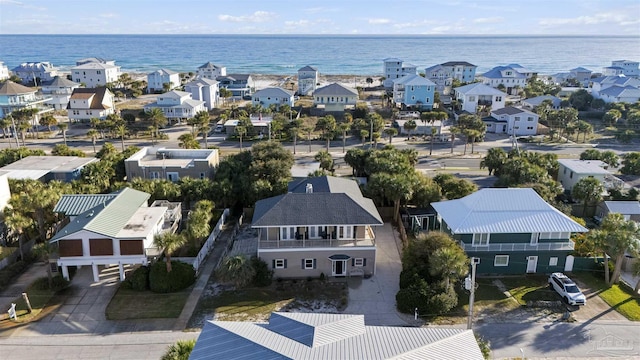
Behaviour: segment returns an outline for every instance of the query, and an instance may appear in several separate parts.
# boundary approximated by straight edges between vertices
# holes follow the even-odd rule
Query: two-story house
[[[120,74],[120,67],[116,65],[114,60],[107,60],[99,58],[85,58],[87,59],[78,60],[75,67],[71,68],[71,74],[73,82],[82,83],[88,88],[92,88],[102,86],[118,81]]]
[[[58,256],[57,265],[62,267],[62,276],[69,281],[69,266],[91,266],[95,283],[99,281],[99,266],[118,265],[121,282],[125,279],[125,266],[139,264],[146,265],[152,258],[160,255],[162,250],[154,244],[154,236],[164,232],[175,232],[181,218],[181,203],[156,202],[149,207],[148,202],[150,194],[129,188],[125,188],[110,194],[80,195],[63,195],[56,205],[54,211],[70,218],[69,223],[57,232],[50,241],[57,249]]]
[[[432,110],[434,103],[434,95],[436,86],[432,81],[418,75],[407,75],[393,81],[393,100],[395,104],[403,109],[412,108],[423,110]]]
[[[338,277],[354,275],[371,275],[375,273],[376,242],[373,227],[384,224],[372,200],[364,197],[354,180],[325,176],[290,182],[289,193],[257,201],[251,227],[258,230],[258,256],[268,264],[275,277],[286,278],[300,278],[317,277],[321,275]]]
[[[9,78],[10,76],[9,70],[7,66],[3,63],[5,62],[0,61],[0,81],[2,81]]]
[[[198,77],[212,80],[216,80],[219,77],[227,75],[226,71],[226,67],[217,65],[210,62],[208,62],[198,67],[197,72]]]
[[[147,74],[147,92],[150,93],[162,92],[167,89],[172,90],[180,86],[181,84],[180,76],[179,72],[174,71],[167,69],[162,68]]]
[[[487,124],[486,132],[495,133],[503,133],[516,136],[523,136],[536,135],[538,125],[539,115],[529,111],[519,108],[510,106],[500,109],[491,111],[491,117],[481,119]]]
[[[144,147],[124,161],[126,175],[128,182],[137,177],[148,179],[166,179],[175,182],[185,177],[189,177],[195,179],[212,179],[219,162],[219,154],[217,149],[170,149],[162,148]]]
[[[318,68],[308,65],[298,69],[298,89],[297,91],[298,95],[305,96],[310,95],[316,90],[319,83],[319,77]]]
[[[394,80],[396,80],[406,75],[413,75],[417,74],[417,68],[415,65],[403,62],[402,60],[395,58],[387,58],[383,60],[383,72],[385,79],[383,82],[384,87],[390,90],[392,89]]]
[[[37,87],[43,82],[47,82],[52,81],[54,77],[58,76],[58,68],[48,62],[26,62],[28,63],[23,63],[12,69],[13,74],[20,78],[23,83],[34,83]]]
[[[574,244],[570,234],[589,231],[547,203],[532,188],[485,188],[459,199],[437,202],[431,204],[437,213],[437,217],[440,222],[440,229],[458,241],[468,256],[478,259],[477,274],[513,274],[536,273],[545,274],[558,271],[572,271],[574,258],[570,255],[574,248]]]
[[[604,76],[591,79],[590,83],[591,89],[591,94],[594,98],[601,99],[607,103],[614,102],[622,102],[633,103],[637,101],[640,96],[640,79],[632,77],[629,77],[622,75],[616,76]]]
[[[594,178],[604,185],[605,189],[622,187],[623,181],[611,174],[608,170],[609,165],[603,161],[597,160],[560,159],[558,160],[559,166],[557,180],[566,191],[570,192],[573,188],[581,179],[588,178]]]
[[[219,81],[213,80],[206,78],[199,78],[184,84],[184,91],[190,93],[192,97],[192,99],[197,100],[204,101],[206,109],[211,110],[217,107],[219,103],[220,99],[219,92]]]
[[[425,69],[425,77],[436,84],[436,91],[444,94],[448,94],[451,88],[453,80],[455,79],[463,83],[471,83],[475,81],[475,77],[477,66],[464,61],[450,61],[444,63],[432,66]]]
[[[36,94],[37,90],[13,82],[8,80],[1,84],[0,85],[0,118],[4,118],[12,112],[18,110],[30,108],[38,109],[37,116],[50,111],[54,109],[46,104],[52,98],[39,95]]]
[[[255,87],[253,79],[250,74],[227,74],[229,75],[220,76],[215,79],[219,82],[220,88],[224,88],[232,92],[232,96],[237,97],[244,98],[245,96],[249,96],[255,91]]]
[[[267,109],[271,104],[275,105],[277,109],[282,105],[287,105],[293,108],[294,102],[294,94],[288,90],[278,87],[270,87],[256,91],[252,96],[252,101],[253,105],[260,105]]]
[[[55,110],[66,109],[74,89],[80,88],[80,84],[69,80],[63,77],[57,76],[50,82],[43,83],[41,89],[42,95],[52,99],[45,102],[45,103],[53,107]]]
[[[585,87],[588,86],[590,79],[591,79],[592,71],[583,67],[577,67],[570,70],[569,71],[569,77],[570,79],[574,79],[581,85]]]
[[[474,83],[455,88],[454,89],[454,99],[458,102],[460,110],[475,114],[479,107],[490,108],[492,110],[496,110],[504,108],[507,94],[490,86],[480,83]]]
[[[527,78],[527,73],[523,73],[517,70],[520,69],[510,66],[497,66],[482,75],[482,83],[495,88],[501,85],[505,88],[507,93],[514,95],[517,93],[517,89],[523,89],[526,85],[528,77]]]
[[[327,112],[342,112],[348,108],[354,108],[357,102],[359,96],[357,91],[337,83],[333,83],[317,89],[313,92],[314,104],[317,108],[320,108]]]
[[[103,120],[109,115],[115,114],[114,94],[105,87],[99,87],[97,88],[78,88],[74,89],[71,95],[67,106],[68,116],[71,121],[87,121],[94,117]]]
[[[191,99],[191,93],[174,90],[158,96],[156,101],[152,103],[143,106],[144,111],[154,108],[159,108],[168,120],[176,120],[179,124],[182,119],[189,119],[195,117],[196,114],[201,111],[207,111],[205,105],[205,101]]]
[[[626,60],[613,60],[611,66],[603,68],[603,76],[614,76],[623,75],[629,77],[633,77],[637,78],[640,77],[640,63],[636,61]]]

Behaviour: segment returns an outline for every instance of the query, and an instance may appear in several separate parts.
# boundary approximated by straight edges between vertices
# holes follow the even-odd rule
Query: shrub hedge
[[[132,272],[128,273],[122,285],[126,288],[131,289],[135,291],[144,291],[149,290],[149,268],[146,266],[140,266]]]
[[[251,264],[255,271],[255,275],[253,281],[253,285],[259,287],[263,287],[271,285],[272,282],[273,272],[272,270],[269,270],[267,263],[256,256],[251,257]]]
[[[151,291],[159,293],[166,293],[178,291],[186,288],[193,284],[196,280],[195,271],[192,265],[177,261],[171,261],[172,271],[168,273],[166,267],[166,263],[163,261],[158,261],[151,265],[149,272],[149,287]]]

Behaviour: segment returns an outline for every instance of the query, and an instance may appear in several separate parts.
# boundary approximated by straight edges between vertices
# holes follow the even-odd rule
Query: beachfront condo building
[[[147,74],[147,92],[150,93],[162,92],[172,90],[180,86],[181,85],[180,76],[178,72],[163,68]]]
[[[199,78],[184,85],[184,91],[190,93],[194,100],[200,100],[205,102],[205,106],[207,110],[211,110],[218,106],[220,100],[219,91],[219,83],[218,81],[205,78]]]
[[[42,85],[41,91],[46,97],[51,99],[46,102],[46,104],[51,105],[55,110],[66,109],[72,94],[74,90],[80,87],[81,85],[65,78],[65,77],[56,76],[52,81]]]
[[[67,107],[68,115],[70,121],[78,121],[87,122],[92,118],[97,118],[103,120],[108,116],[115,113],[115,108],[114,95],[105,87],[100,87],[96,88],[77,88],[73,90]]]
[[[392,89],[393,85],[393,81],[402,77],[406,75],[413,75],[417,74],[417,66],[407,63],[406,63],[399,59],[395,58],[388,58],[383,60],[384,64],[383,72],[385,79],[383,82],[383,86],[388,89]]]
[[[0,62],[0,81],[7,79],[10,77],[9,71],[7,66],[1,61]]]
[[[39,111],[33,119],[35,126],[38,116],[42,114],[54,110],[45,103],[52,99],[37,94],[37,89],[27,87],[10,81],[5,81],[0,87],[0,118],[4,118],[12,112],[15,111],[30,108],[34,108]]]
[[[319,77],[318,69],[312,66],[307,65],[303,67],[298,70],[298,89],[297,94],[303,96],[307,96],[312,94],[316,90],[319,83],[318,75]]]
[[[20,78],[23,84],[33,83],[37,86],[44,82],[51,81],[54,77],[58,75],[58,69],[49,62],[30,62],[26,63],[23,63],[12,69],[13,74]]]
[[[218,77],[226,75],[226,67],[217,65],[211,62],[207,62],[199,67],[197,71],[198,77],[212,80],[216,80]]]
[[[116,65],[114,60],[107,60],[99,58],[86,58],[76,62],[76,66],[71,69],[72,79],[75,82],[84,84],[88,88],[93,88],[106,85],[117,81],[120,75],[120,67]]]
[[[476,70],[477,66],[464,61],[450,61],[444,63],[432,66],[425,69],[425,77],[436,84],[436,91],[437,91],[443,94],[449,94],[454,78],[462,83],[471,83],[475,81]]]

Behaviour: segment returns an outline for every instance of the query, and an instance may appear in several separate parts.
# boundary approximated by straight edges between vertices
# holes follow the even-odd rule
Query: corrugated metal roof
[[[640,214],[640,202],[636,201],[604,201],[605,205],[609,210],[610,212],[615,213],[619,213],[625,215],[631,215]]]
[[[365,326],[361,315],[298,313],[272,313],[272,321],[278,322],[277,327],[291,326],[286,332],[291,334],[302,325],[315,328],[313,346],[306,345],[297,340],[272,330],[272,325],[246,322],[231,322],[211,321],[206,323],[190,356],[191,360],[216,359],[309,359],[313,360],[356,359],[477,359],[483,358],[472,331],[459,329]],[[342,334],[331,335],[328,330],[323,332],[323,327],[337,331]]]
[[[577,174],[611,174],[604,167],[610,166],[608,164],[600,160],[589,160],[567,159],[559,159],[558,162],[560,164],[571,170]]]
[[[496,189],[482,189],[461,199],[437,202],[432,204],[438,215],[442,217],[454,234],[493,233],[522,233],[545,232],[586,232],[586,229],[544,201],[532,188],[516,188]]]
[[[501,91],[489,86],[482,83],[474,83],[455,88],[454,90],[459,93],[467,95],[501,95],[506,96],[506,94]]]
[[[53,210],[55,212],[64,214],[66,216],[76,216],[96,206],[110,201],[115,198],[118,194],[93,194],[89,195],[81,194],[73,194],[71,195],[63,195],[55,206]]]

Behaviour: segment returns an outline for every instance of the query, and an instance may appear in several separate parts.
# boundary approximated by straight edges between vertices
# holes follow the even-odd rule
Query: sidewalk
[[[30,265],[28,269],[22,274],[7,288],[3,291],[0,291],[0,311],[6,313],[14,301],[22,295],[33,282],[39,278],[47,276],[46,267],[41,261]]]

